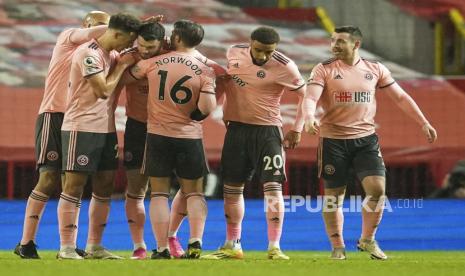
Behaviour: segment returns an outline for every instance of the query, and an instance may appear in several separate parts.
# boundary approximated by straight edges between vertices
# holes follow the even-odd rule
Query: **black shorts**
[[[361,182],[366,176],[385,176],[385,165],[381,153],[377,135],[373,134],[365,137],[353,139],[342,139],[320,138],[320,142],[318,150],[318,175],[324,179],[326,188],[336,188],[346,186],[349,174],[349,170],[353,170]]]
[[[92,173],[97,171],[116,170],[118,166],[118,154],[117,133],[98,133],[75,131],[62,131],[63,171],[70,171],[85,172]]]
[[[60,171],[62,163],[61,138],[61,129],[63,121],[64,113],[52,113],[46,112],[38,115],[35,128],[35,155],[37,164],[37,168],[45,168],[54,169]]]
[[[178,177],[186,179],[197,179],[204,176],[208,173],[208,167],[206,161],[202,139],[191,139],[168,137],[150,133],[148,133],[147,136],[146,146],[143,165],[141,170],[143,174],[153,177],[170,177],[174,171]]]
[[[125,131],[124,136],[124,166],[128,169],[140,169],[142,165],[143,158],[146,138],[147,134],[147,127],[146,123],[141,122],[128,117],[126,123]]]
[[[235,122],[230,122],[228,125],[223,147],[221,161],[221,169],[224,182],[242,183],[251,180],[255,173],[260,183],[273,182],[283,183],[286,179],[285,172],[285,155],[282,143],[283,138],[281,128],[277,126],[268,126],[254,125]]]

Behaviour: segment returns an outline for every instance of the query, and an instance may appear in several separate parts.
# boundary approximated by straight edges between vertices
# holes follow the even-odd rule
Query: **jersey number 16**
[[[189,102],[192,97],[192,92],[188,87],[182,86],[183,83],[192,78],[193,77],[189,76],[185,75],[177,81],[171,89],[170,92],[170,96],[173,101],[178,104],[185,104]],[[160,70],[159,69],[158,73],[161,77],[160,76],[159,94],[158,99],[164,101],[165,97],[165,87],[168,74],[168,71]],[[182,98],[178,97],[178,92],[180,91],[184,92],[185,96],[185,97]]]

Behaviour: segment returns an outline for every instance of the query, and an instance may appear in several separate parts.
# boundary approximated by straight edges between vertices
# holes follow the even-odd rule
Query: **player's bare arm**
[[[435,142],[437,138],[437,133],[433,126],[431,125],[423,114],[418,106],[415,102],[397,83],[393,83],[393,84],[383,89],[394,101],[399,108],[401,109],[419,124],[422,126],[422,130],[427,138],[428,142],[431,143]]]
[[[89,28],[76,29],[72,32],[70,36],[70,40],[72,43],[80,45],[92,39],[95,39],[99,37],[105,33],[109,26],[105,25],[100,25],[102,26],[97,26]]]
[[[299,100],[297,106],[297,113],[296,117],[295,122],[291,130],[287,132],[284,138],[283,142],[285,149],[293,149],[300,143],[301,139],[301,133],[303,129],[305,121],[309,116],[309,109],[305,107],[309,104],[305,104],[306,100],[307,102],[306,95],[306,89],[305,85],[297,91],[297,96],[298,94]]]
[[[315,118],[315,112],[317,103],[323,92],[323,87],[319,85],[315,84],[309,84],[307,87],[307,93],[304,100],[304,106],[308,111],[308,118],[306,118],[305,127],[305,131],[310,134],[313,135],[319,134],[319,125]]]
[[[149,23],[162,22],[164,18],[164,15],[157,15],[155,16],[151,16],[147,18],[142,21],[144,23]]]
[[[90,85],[92,86],[93,90],[97,97],[105,99],[111,95],[117,86],[122,75],[127,68],[135,62],[134,58],[130,55],[122,55],[117,64],[113,72],[106,78],[103,71],[99,73],[94,75],[88,79]]]
[[[197,103],[198,108],[191,113],[191,119],[198,121],[204,120],[216,107],[216,100],[215,93],[211,91],[201,91],[199,97],[198,105]]]

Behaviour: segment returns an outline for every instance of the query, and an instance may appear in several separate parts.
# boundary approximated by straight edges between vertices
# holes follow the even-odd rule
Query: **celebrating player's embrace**
[[[58,207],[60,246],[57,259],[121,259],[103,247],[102,238],[108,217],[118,160],[118,147],[114,113],[121,91],[125,89],[127,122],[124,137],[124,164],[128,181],[125,206],[127,219],[134,247],[131,259],[147,259],[147,247],[143,238],[145,218],[144,199],[149,182],[151,189],[149,216],[157,246],[150,259],[184,258],[189,259],[242,259],[241,234],[244,211],[243,186],[255,175],[264,191],[268,241],[268,258],[274,260],[289,260],[279,247],[284,220],[282,185],[285,180],[285,149],[293,149],[299,144],[304,126],[309,133],[321,135],[318,158],[320,173],[325,183],[325,204],[323,211],[326,229],[333,248],[332,259],[346,259],[342,233],[342,212],[340,208],[343,199],[348,168],[353,166],[369,198],[368,205],[372,210],[363,212],[363,231],[358,247],[377,259],[387,258],[373,238],[383,213],[376,206],[383,202],[385,170],[373,124],[375,109],[374,93],[376,89],[387,93],[422,126],[429,141],[434,142],[437,134],[414,102],[396,83],[384,65],[358,57],[362,33],[355,27],[338,27],[332,37],[332,48],[335,58],[316,65],[307,85],[294,62],[276,49],[280,40],[279,34],[272,27],[258,27],[251,34],[250,43],[231,46],[227,51],[227,69],[204,56],[195,49],[204,39],[204,29],[200,24],[187,20],[176,20],[169,41],[165,36],[165,28],[161,23],[162,15],[143,20],[122,12],[111,16],[104,12],[94,11],[86,15],[81,28],[66,29],[58,37],[49,66],[44,95],[36,125],[36,155],[39,180],[29,197],[25,213],[23,235],[14,252],[22,258],[39,258],[36,248],[35,238],[46,203],[58,186],[62,186]],[[203,192],[203,178],[209,172],[203,145],[202,121],[216,108],[217,100],[224,96],[224,120],[227,130],[221,159],[226,225],[225,244],[213,254],[202,255],[202,241],[207,212],[207,206]],[[90,176],[93,190],[89,208],[89,230],[85,250],[77,248],[76,241],[82,192]],[[299,97],[295,122],[287,134],[283,135],[280,111],[280,99],[284,92],[294,93]],[[176,236],[177,230],[186,215],[189,221],[190,238],[185,252]],[[173,201],[171,211],[168,202],[171,179],[174,174],[181,186]],[[320,127],[313,113],[319,98],[325,110]],[[336,209],[329,209],[330,195],[335,198]]]

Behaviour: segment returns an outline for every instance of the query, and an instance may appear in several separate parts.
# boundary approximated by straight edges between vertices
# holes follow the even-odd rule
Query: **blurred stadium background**
[[[412,250],[465,249],[465,201],[460,199],[434,200],[424,199],[441,186],[444,178],[458,160],[465,159],[465,43],[465,0],[256,0],[220,1],[208,0],[174,1],[165,0],[113,1],[86,0],[20,1],[0,0],[0,200],[0,228],[0,249],[12,249],[20,237],[26,199],[37,181],[34,158],[34,126],[43,91],[44,80],[56,37],[64,28],[79,25],[82,17],[90,10],[101,10],[111,13],[126,11],[142,17],[163,13],[167,30],[176,19],[187,18],[203,24],[206,36],[199,50],[211,59],[225,66],[225,51],[230,44],[248,42],[250,33],[256,26],[265,24],[276,27],[282,38],[278,48],[297,63],[303,75],[307,78],[313,66],[331,56],[328,37],[334,25],[352,24],[360,27],[365,36],[362,57],[380,60],[392,71],[394,76],[415,100],[439,133],[439,140],[433,145],[428,144],[416,123],[400,111],[386,95],[378,94],[377,130],[387,168],[387,196],[392,199],[393,212],[386,213],[377,238],[386,250],[408,249]],[[212,172],[207,182],[210,208],[205,237],[207,250],[219,245],[224,237],[224,226],[222,200],[214,200],[222,195],[219,175],[219,161],[225,130],[221,120],[221,105],[204,125],[206,150]],[[288,181],[284,186],[284,194],[316,197],[322,193],[322,185],[316,175],[316,156],[317,138],[305,135],[298,149],[288,152],[287,169]],[[329,250],[320,214],[298,209],[297,213],[287,213],[284,227],[283,248],[301,250]],[[262,203],[262,188],[252,183],[246,186],[247,208],[243,239],[245,249],[265,249],[265,224]],[[115,200],[105,236],[105,244],[110,248],[127,249],[131,246],[122,201]],[[59,246],[56,219],[56,202],[51,201],[42,220],[38,236],[38,243],[42,249],[55,249]],[[354,244],[360,232],[360,214],[349,213],[346,218],[345,235],[350,249],[356,249]],[[296,112],[296,98],[286,94],[282,100],[281,109],[286,129],[291,124]],[[122,146],[125,118],[124,95],[120,100],[116,118],[120,144]],[[120,165],[116,182],[115,199],[123,199],[126,183],[124,171]],[[87,204],[83,203],[79,243],[83,245],[87,229]],[[361,187],[354,179],[348,190],[348,195],[362,195]],[[154,244],[150,228],[147,224],[146,237],[149,244]],[[185,239],[188,229],[183,226],[180,237]]]

